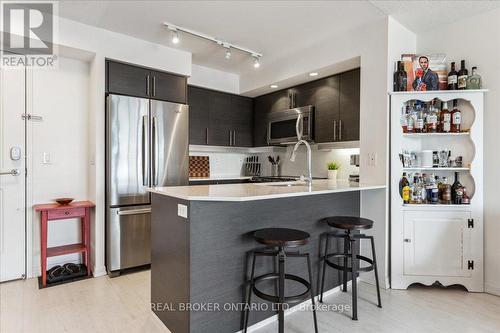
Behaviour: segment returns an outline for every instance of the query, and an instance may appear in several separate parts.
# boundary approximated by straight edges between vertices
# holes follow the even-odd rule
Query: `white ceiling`
[[[215,44],[190,36],[181,34],[181,41],[177,46],[171,43],[170,34],[162,23],[165,21],[210,35],[225,41],[243,46],[263,54],[261,70],[265,70],[265,64],[275,62],[301,50],[304,46],[348,30],[383,18],[389,14],[415,32],[437,28],[441,25],[499,6],[500,1],[360,1],[59,1],[59,16],[153,42],[178,48],[192,52],[194,63],[241,75],[253,69],[251,57],[234,50],[231,59],[225,59],[223,49]]]

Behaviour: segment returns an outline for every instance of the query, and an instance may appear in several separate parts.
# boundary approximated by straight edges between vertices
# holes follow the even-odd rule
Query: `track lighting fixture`
[[[260,68],[260,59],[262,56],[262,54],[235,44],[228,43],[211,36],[185,28],[174,25],[170,23],[164,22],[163,24],[171,31],[173,44],[178,44],[180,41],[178,32],[181,31],[186,34],[201,38],[209,41],[214,42],[221,46],[225,49],[225,58],[230,60],[232,53],[233,49],[249,54],[253,57],[253,64],[254,68]]]

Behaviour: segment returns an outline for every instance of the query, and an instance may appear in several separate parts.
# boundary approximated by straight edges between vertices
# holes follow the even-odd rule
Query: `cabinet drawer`
[[[49,220],[60,219],[72,218],[81,217],[85,215],[85,208],[75,208],[71,209],[67,209],[67,210],[63,209],[48,211],[48,218]]]

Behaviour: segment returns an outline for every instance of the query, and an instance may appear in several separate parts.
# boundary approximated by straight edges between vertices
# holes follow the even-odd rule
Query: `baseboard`
[[[278,315],[276,314],[249,327],[248,328],[248,332],[252,332],[262,328],[278,320]],[[284,315],[287,316],[312,303],[310,298],[308,300],[298,304],[284,311]],[[326,291],[323,293],[323,297],[327,297],[331,295],[341,291],[341,285]],[[319,301],[319,296],[314,297],[316,303]],[[353,281],[348,281],[347,285],[350,287]],[[241,330],[235,333],[243,333],[244,330]],[[357,280],[359,283],[359,278]]]
[[[94,267],[92,274],[94,277],[98,277],[102,276],[107,275],[106,267],[105,266],[101,266],[99,267]]]
[[[485,293],[491,294],[496,296],[500,296],[500,287],[493,286],[489,284],[485,284],[484,291],[485,289]]]

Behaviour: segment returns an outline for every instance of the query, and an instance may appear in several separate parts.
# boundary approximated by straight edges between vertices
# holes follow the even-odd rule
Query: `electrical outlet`
[[[178,216],[182,217],[187,219],[188,215],[188,213],[187,206],[182,204],[178,204]]]
[[[375,153],[369,153],[368,156],[368,165],[371,166],[376,166],[377,164],[377,154]]]

